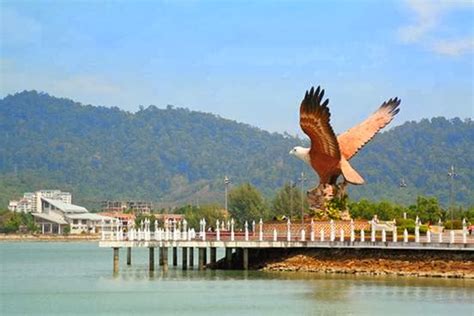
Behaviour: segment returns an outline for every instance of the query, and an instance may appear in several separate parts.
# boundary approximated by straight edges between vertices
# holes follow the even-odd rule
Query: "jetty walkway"
[[[204,269],[208,263],[207,257],[208,249],[210,253],[210,265],[215,267],[217,248],[224,248],[226,266],[232,269],[232,258],[234,250],[240,253],[238,257],[242,259],[241,267],[248,270],[249,264],[249,249],[270,249],[274,248],[299,249],[337,248],[354,249],[378,249],[382,251],[388,249],[452,251],[474,251],[474,236],[469,235],[465,224],[462,230],[458,231],[443,232],[441,228],[438,233],[433,233],[428,230],[425,234],[421,234],[419,220],[416,225],[414,235],[409,235],[406,228],[402,234],[398,234],[396,226],[386,226],[371,222],[338,221],[316,222],[301,224],[292,224],[289,220],[285,223],[274,224],[265,224],[260,220],[257,225],[254,221],[251,225],[246,222],[242,230],[236,231],[234,221],[221,222],[217,221],[215,226],[211,227],[207,226],[205,220],[201,220],[199,232],[188,228],[185,220],[182,224],[177,222],[164,223],[164,227],[158,227],[157,220],[152,227],[147,219],[137,228],[130,226],[124,228],[118,220],[109,226],[103,225],[102,236],[99,247],[113,248],[113,272],[119,272],[119,251],[121,247],[127,249],[127,265],[131,264],[132,248],[149,248],[149,270],[153,271],[155,267],[155,249],[159,249],[159,264],[166,270],[168,266],[168,249],[172,247],[172,265],[177,266],[178,251],[182,252],[182,270],[194,266],[194,249],[198,248],[198,269]]]

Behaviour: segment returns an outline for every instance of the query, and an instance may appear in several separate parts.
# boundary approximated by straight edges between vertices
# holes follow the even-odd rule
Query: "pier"
[[[158,227],[158,221],[152,227],[150,222],[146,220],[137,228],[130,226],[124,228],[118,220],[108,231],[103,230],[99,247],[113,248],[113,270],[116,274],[119,270],[119,254],[121,247],[127,250],[127,266],[132,264],[132,248],[149,248],[149,271],[155,271],[155,248],[159,253],[159,264],[163,270],[168,270],[169,254],[168,249],[172,249],[172,266],[178,266],[178,251],[181,251],[181,268],[185,270],[194,267],[194,248],[198,249],[198,269],[204,269],[208,266],[215,267],[217,262],[217,248],[225,249],[225,256],[224,261],[228,269],[234,268],[232,258],[235,252],[242,261],[238,266],[247,270],[249,266],[249,251],[272,249],[377,249],[381,251],[389,249],[395,250],[462,251],[474,252],[474,237],[469,235],[465,224],[461,231],[456,231],[433,233],[429,231],[422,235],[419,230],[420,225],[417,221],[414,235],[409,235],[406,229],[400,237],[395,226],[389,226],[379,225],[373,221],[369,222],[339,221],[313,222],[302,224],[292,224],[289,220],[285,223],[271,224],[265,224],[260,220],[258,224],[253,222],[250,229],[248,223],[244,224],[243,230],[235,231],[233,219],[226,223],[217,221],[215,227],[208,227],[205,220],[201,220],[199,232],[188,228],[185,220],[181,226],[174,223],[165,223],[163,227]]]

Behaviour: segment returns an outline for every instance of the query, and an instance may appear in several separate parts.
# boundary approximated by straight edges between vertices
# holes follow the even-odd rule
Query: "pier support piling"
[[[194,266],[194,247],[189,247],[189,267],[193,268]]]
[[[178,258],[177,260],[178,254],[177,256],[178,251],[177,247],[173,247],[173,266],[177,266],[177,264]]]
[[[183,247],[182,250],[182,268],[183,270],[187,270],[187,264],[188,266],[187,259],[187,249],[188,251],[187,247]]]
[[[163,257],[163,271],[167,271],[168,269],[168,248],[166,247],[162,247]]]
[[[163,256],[164,250],[163,252],[163,247],[160,247],[159,250],[159,265],[162,266],[163,266],[163,260],[164,254]]]
[[[200,246],[199,251],[199,259],[198,257],[199,264],[198,266],[199,270],[203,270],[204,269],[205,261],[205,252],[206,248],[201,248]]]
[[[154,247],[149,247],[149,271],[154,271],[155,267],[154,262],[155,255],[154,254],[154,249],[155,251]]]
[[[225,255],[226,267],[227,269],[231,269],[232,267],[232,248],[225,248]]]
[[[119,269],[119,248],[115,247],[113,249],[113,271],[114,273],[118,273]]]
[[[210,262],[213,266],[214,265],[216,264],[216,260],[217,248],[215,247],[211,247],[210,250]]]
[[[249,255],[249,249],[247,248],[243,248],[243,268],[244,270],[248,270],[248,266],[249,260],[248,261]]]
[[[132,255],[131,247],[127,247],[127,265],[131,265],[131,261]]]

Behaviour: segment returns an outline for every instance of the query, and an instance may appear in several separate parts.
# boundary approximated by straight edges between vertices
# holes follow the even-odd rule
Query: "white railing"
[[[234,218],[227,222],[227,230],[223,221],[216,220],[215,228],[208,227],[204,218],[200,222],[200,228],[198,234],[193,228],[189,228],[185,220],[179,225],[165,225],[159,228],[158,221],[154,222],[153,230],[149,220],[145,219],[138,227],[130,223],[126,228],[118,219],[110,224],[102,223],[101,236],[104,241],[187,241],[195,240],[238,241],[266,242],[271,241],[308,241],[306,226],[300,226],[299,234],[292,235],[292,223],[288,218],[286,233],[273,228],[267,234],[264,229],[265,225],[261,218],[258,223],[252,222],[252,234],[250,234],[248,222],[244,222],[244,231],[236,235]],[[353,220],[350,224],[350,233],[346,240],[346,231],[341,227],[336,240],[336,223],[331,219],[328,223],[329,231],[321,228],[317,239],[313,220],[309,228],[309,242],[326,242],[330,243],[338,241],[351,243],[362,242],[405,243],[411,242],[418,243],[460,243],[465,244],[474,242],[474,238],[468,238],[467,222],[463,221],[463,228],[461,232],[450,231],[448,235],[444,236],[442,231],[438,232],[436,241],[433,241],[433,233],[428,230],[424,236],[419,232],[421,223],[417,219],[414,238],[410,238],[407,230],[403,230],[403,238],[399,242],[396,226],[390,226],[390,230],[386,230],[383,226],[379,235],[373,228],[370,233],[370,239],[366,240],[364,228],[357,234]],[[387,237],[387,232],[392,234],[391,241]],[[326,240],[327,231],[330,237]],[[374,226],[372,220],[369,224]]]

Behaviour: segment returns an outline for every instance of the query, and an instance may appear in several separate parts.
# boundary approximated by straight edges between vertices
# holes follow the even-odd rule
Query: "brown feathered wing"
[[[394,117],[399,111],[400,99],[394,98],[383,103],[378,110],[371,115],[368,119],[341,134],[337,138],[341,152],[344,158],[348,160],[354,156],[361,148],[375,136],[375,134],[392,121]]]
[[[335,134],[329,122],[330,120],[330,114],[328,106],[329,101],[327,98],[323,103],[324,91],[318,87],[315,91],[313,86],[310,91],[307,91],[300,107],[300,125],[304,133],[308,135],[311,141],[310,157],[314,157],[314,155],[326,155],[328,160],[340,161],[340,154],[338,142]]]

